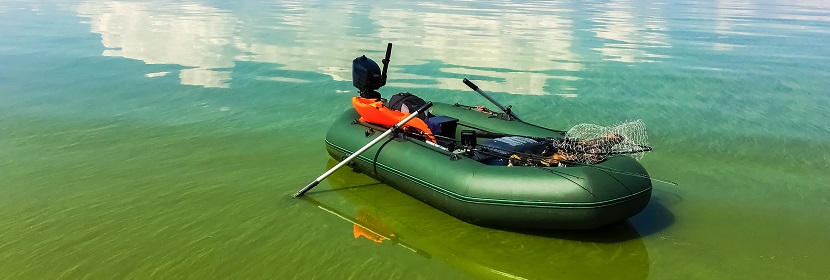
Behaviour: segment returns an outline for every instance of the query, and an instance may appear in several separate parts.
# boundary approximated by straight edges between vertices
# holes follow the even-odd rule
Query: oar
[[[361,148],[332,168],[330,169],[308,185],[292,196],[295,198],[302,195],[317,185],[323,180],[344,165],[345,165],[377,143],[387,136],[391,134],[421,113],[433,105],[433,102],[428,102],[422,106],[398,123],[393,126],[388,130]]]
[[[482,90],[476,85],[468,79],[464,78],[463,83],[481,95],[489,101],[495,105],[505,113],[507,114],[508,120],[513,119],[520,121],[522,120],[516,116],[512,111],[510,106],[505,107],[493,99]]]

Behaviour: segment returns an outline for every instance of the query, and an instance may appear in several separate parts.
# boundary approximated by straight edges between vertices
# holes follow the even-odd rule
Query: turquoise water
[[[0,231],[0,277],[11,279],[480,279],[826,279],[830,274],[825,264],[830,255],[826,237],[830,230],[830,91],[830,61],[825,50],[830,43],[830,5],[822,1],[586,1],[441,1],[427,2],[309,1],[235,2],[198,0],[194,1],[7,1],[0,3]],[[358,173],[342,169],[300,200],[288,197],[333,165],[324,149],[323,137],[333,118],[351,106],[348,99],[356,93],[350,82],[350,61],[363,53],[380,61],[387,42],[394,43],[389,84],[381,90],[386,96],[405,90],[434,101],[489,105],[460,81],[468,77],[531,123],[564,129],[580,123],[610,124],[641,118],[649,128],[649,140],[656,150],[641,161],[654,178],[678,182],[678,186],[656,182],[653,199],[647,209],[626,223],[596,232],[512,232],[468,225]],[[390,239],[378,243],[356,233],[355,221]]]

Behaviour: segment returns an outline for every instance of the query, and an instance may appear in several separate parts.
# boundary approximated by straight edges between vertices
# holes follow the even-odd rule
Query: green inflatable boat
[[[466,84],[502,109],[500,113],[478,106],[436,103],[412,120],[419,122],[396,130],[391,135],[370,146],[348,163],[352,169],[376,179],[461,220],[483,226],[501,228],[562,229],[594,229],[623,221],[643,210],[650,200],[652,187],[649,175],[637,160],[618,150],[603,148],[617,145],[623,137],[615,134],[597,139],[572,139],[563,131],[545,128],[521,121],[508,107],[501,106],[465,78]],[[385,71],[389,53],[388,49],[383,71],[366,56],[356,58],[353,67],[353,82],[362,96],[352,99],[356,109],[348,109],[334,121],[326,136],[325,143],[330,156],[340,162],[377,138],[400,118],[387,122],[379,121],[372,114],[397,114],[402,117],[423,101],[411,94],[398,94],[385,101],[376,90],[385,84]]]

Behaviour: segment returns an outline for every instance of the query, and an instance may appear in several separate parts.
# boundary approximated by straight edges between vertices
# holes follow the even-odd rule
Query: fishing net
[[[565,139],[553,145],[559,150],[554,156],[557,161],[572,162],[583,164],[594,164],[603,161],[610,155],[625,154],[639,160],[651,149],[648,144],[648,139],[644,122],[639,120],[628,121],[608,126],[602,126],[594,124],[578,124],[567,131]]]

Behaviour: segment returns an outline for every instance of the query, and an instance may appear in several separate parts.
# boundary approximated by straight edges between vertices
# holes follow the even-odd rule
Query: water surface
[[[827,88],[830,60],[824,52],[830,41],[830,6],[822,1],[510,1],[271,1],[7,1],[0,4],[0,184],[0,276],[16,279],[152,278],[239,279],[500,279],[822,279],[827,277],[830,181],[830,95]],[[653,199],[645,211],[626,222],[597,232],[515,232],[468,225],[374,180],[347,170],[340,171],[300,200],[288,197],[334,164],[324,150],[324,135],[333,118],[351,106],[351,59],[364,54],[380,61],[387,42],[395,44],[385,96],[406,90],[433,101],[489,105],[460,82],[466,76],[532,123],[564,129],[580,123],[610,124],[637,118],[646,122],[655,151],[641,160],[653,177],[676,182],[678,186],[656,182]],[[374,243],[355,223],[367,225],[388,239]]]

